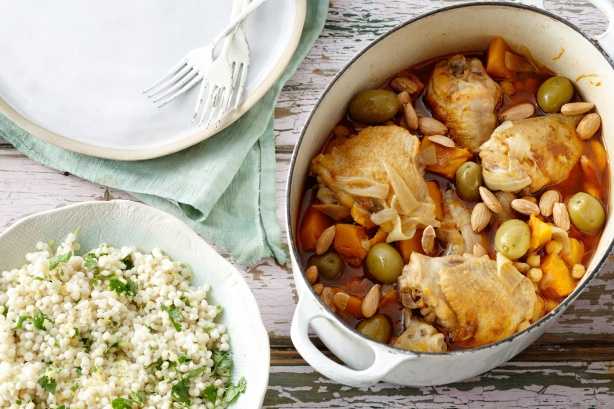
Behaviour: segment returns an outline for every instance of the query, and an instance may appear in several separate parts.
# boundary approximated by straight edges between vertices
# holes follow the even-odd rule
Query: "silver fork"
[[[193,87],[207,75],[211,65],[221,54],[216,55],[216,49],[220,43],[242,23],[244,19],[248,16],[267,0],[254,0],[238,14],[226,28],[208,45],[191,51],[176,65],[164,76],[143,92],[147,96],[160,107],[164,106]]]
[[[239,105],[246,80],[249,61],[249,46],[242,28],[240,24],[227,39],[218,59],[214,61],[201,85],[194,112],[193,121],[199,125],[205,123],[205,127],[217,126],[220,120],[229,112],[235,109]],[[250,4],[250,0],[234,0],[233,5],[233,13],[237,14]]]

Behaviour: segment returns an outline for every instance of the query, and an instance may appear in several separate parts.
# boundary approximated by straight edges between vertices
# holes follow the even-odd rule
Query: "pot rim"
[[[379,36],[356,54],[345,64],[326,87],[324,91],[319,97],[304,125],[292,155],[286,185],[286,223],[291,251],[301,273],[303,272],[299,263],[300,257],[295,238],[295,230],[291,224],[292,213],[291,215],[290,201],[292,182],[298,154],[305,138],[305,133],[321,103],[335,84],[355,62],[374,46],[384,40],[390,35],[413,23],[434,15],[456,9],[482,6],[505,7],[528,10],[553,19],[564,24],[588,40],[604,57],[614,71],[614,56],[609,56],[599,43],[587,35],[574,24],[563,18],[543,9],[522,4],[501,2],[488,2],[480,1],[471,3],[449,6],[431,11],[410,19],[396,26]],[[614,236],[608,246],[607,250],[598,262],[595,268],[585,280],[553,310],[525,329],[497,342],[473,348],[442,352],[418,352],[405,350],[370,340],[339,318],[326,304],[322,303],[310,284],[306,282],[304,274],[299,275],[308,288],[311,294],[325,311],[346,329],[361,337],[367,343],[373,347],[383,348],[390,352],[417,357],[426,356],[434,356],[438,357],[462,355],[479,351],[491,349],[507,344],[513,343],[517,339],[546,325],[568,308],[593,279],[602,269],[609,254],[614,247]]]

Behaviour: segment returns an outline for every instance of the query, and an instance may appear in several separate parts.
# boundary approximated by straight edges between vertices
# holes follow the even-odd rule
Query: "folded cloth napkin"
[[[239,263],[250,264],[262,258],[272,256],[282,264],[287,258],[276,214],[275,169],[275,143],[273,133],[273,110],[278,96],[285,82],[292,76],[323,28],[328,8],[328,0],[307,0],[307,13],[301,40],[286,70],[265,96],[236,122],[215,136],[186,150],[164,157],[146,161],[126,162],[100,159],[67,151],[35,138],[0,114],[0,135],[28,157],[50,167],[70,173],[93,182],[133,193],[140,200],[177,216],[188,223],[194,230],[219,247],[226,250]]]

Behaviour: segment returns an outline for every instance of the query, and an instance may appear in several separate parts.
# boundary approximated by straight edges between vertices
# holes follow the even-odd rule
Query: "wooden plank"
[[[535,361],[526,362],[513,361],[481,376],[451,385],[412,388],[383,383],[367,388],[351,388],[337,384],[313,371],[310,367],[300,366],[272,367],[270,381],[264,408],[291,408],[295,409],[336,408],[483,408],[604,408],[612,407],[614,400],[614,361],[590,362],[578,360],[574,361],[545,362]]]

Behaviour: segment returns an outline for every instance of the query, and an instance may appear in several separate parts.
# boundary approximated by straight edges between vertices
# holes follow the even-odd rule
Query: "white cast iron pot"
[[[614,217],[609,217],[600,243],[581,283],[558,307],[528,329],[497,343],[473,349],[446,353],[412,353],[367,340],[340,320],[322,303],[306,281],[298,262],[298,249],[295,241],[301,198],[311,158],[318,153],[332,128],[342,117],[352,96],[361,90],[377,86],[387,78],[404,68],[435,57],[461,51],[484,50],[493,36],[500,35],[514,47],[528,47],[533,57],[558,73],[572,79],[585,78],[576,81],[577,88],[585,99],[596,104],[603,120],[603,130],[609,157],[614,153],[614,66],[608,55],[614,53],[614,29],[611,22],[607,32],[595,41],[586,37],[575,26],[539,8],[506,3],[474,3],[441,9],[424,15],[399,26],[378,39],[353,59],[335,78],[317,104],[304,129],[292,159],[288,184],[287,220],[294,276],[299,296],[299,302],[292,321],[291,335],[294,345],[304,359],[320,373],[340,383],[356,386],[370,385],[382,380],[398,384],[415,386],[444,384],[459,381],[485,372],[509,360],[541,336],[549,324],[562,314],[596,274],[608,255],[614,236]],[[307,337],[310,326],[331,351],[346,364],[338,364],[321,353]],[[610,0],[591,0],[613,22],[614,6]],[[610,188],[610,203],[614,203],[614,189]]]

